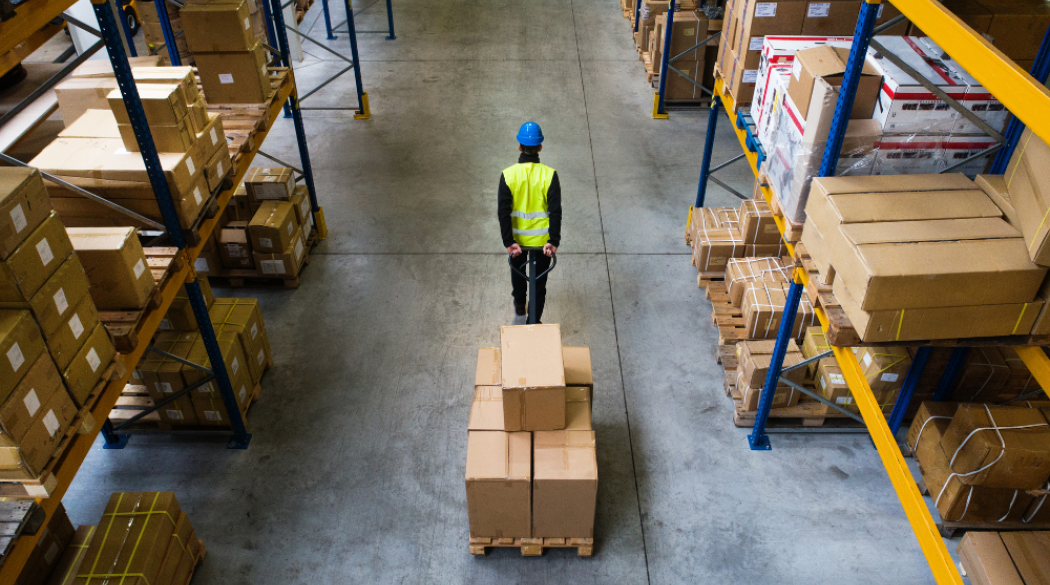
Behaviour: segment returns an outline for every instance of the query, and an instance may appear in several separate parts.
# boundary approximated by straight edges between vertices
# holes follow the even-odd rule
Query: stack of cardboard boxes
[[[912,362],[911,356],[907,349],[898,347],[863,348],[851,348],[875,398],[885,413],[891,412],[904,380]],[[846,382],[845,377],[834,356],[830,356],[809,364],[808,369],[818,391],[826,399],[853,413],[859,413],[859,409],[855,402]],[[804,342],[801,349],[804,360],[812,358],[831,349],[821,327],[811,327],[806,330]],[[825,412],[831,412],[830,408],[825,406]]]
[[[7,479],[34,479],[38,477],[75,417],[79,407],[83,407],[116,353],[106,329],[100,324],[90,280],[59,218],[54,214],[39,172],[30,169],[4,168],[0,170],[0,340],[0,477]]]
[[[77,68],[64,80],[54,88],[64,126],[67,127],[91,109],[108,109],[108,96],[118,85],[109,59],[104,58],[89,60]],[[158,67],[161,59],[157,56],[128,57],[130,67]]]
[[[193,53],[204,91],[209,103],[216,104],[241,103],[257,103],[266,101],[272,92],[267,68],[269,61],[267,50],[254,30],[249,6],[244,0],[225,2],[209,2],[202,0],[195,0],[186,4],[180,12],[184,27],[187,46]]]
[[[717,32],[717,29],[712,32],[710,21],[703,11],[679,11],[675,13],[670,33],[671,37],[668,58],[680,57],[668,64],[682,73],[677,73],[669,69],[665,87],[665,100],[697,100],[708,96],[693,82],[704,85],[710,89],[713,82],[713,66],[714,58],[708,59],[708,45],[713,49],[717,44],[717,40],[692,48]],[[665,13],[657,16],[650,44],[654,73],[659,74],[663,57],[663,52],[668,32],[666,25],[666,8]]]
[[[480,348],[475,383],[475,395],[469,420],[466,471],[466,492],[471,538],[492,538],[593,538],[598,481],[595,436],[591,423],[593,388],[589,349],[584,347],[562,347],[559,325],[504,326],[501,330],[501,348]]]
[[[778,257],[787,253],[769,207],[759,194],[756,198],[745,200],[739,208],[692,208],[685,239],[692,245],[692,261],[701,278],[717,277],[725,272],[731,259],[754,257]]]
[[[907,434],[907,443],[921,466],[924,481],[944,522],[995,522],[1022,521],[1035,526],[1045,526],[1050,520],[1050,506],[1044,505],[1045,495],[1032,496],[1029,491],[1046,490],[1050,472],[1050,425],[1045,417],[1046,408],[943,402],[923,402]]]
[[[1005,532],[989,532],[973,531],[965,534],[957,549],[960,562],[970,583],[974,585],[995,585],[1007,583],[1014,585],[1036,584],[1050,582],[1050,567],[1047,562],[1050,557],[1050,533],[1029,531]]]
[[[233,167],[220,116],[207,112],[203,98],[198,91],[192,67],[137,67],[132,70],[148,123],[181,225],[190,228]],[[162,217],[119,90],[110,90],[105,110],[89,109],[75,121],[66,120],[68,127],[32,161],[32,165],[158,222]],[[134,220],[55,184],[47,183],[59,216],[70,226],[117,226],[134,225]]]
[[[54,574],[62,567],[63,551],[69,550],[78,544],[83,533],[79,530],[74,530],[63,505],[59,504],[46,525],[40,529],[36,545],[26,561],[21,572],[15,580],[12,585],[41,585],[45,583],[62,583],[53,579]],[[86,532],[91,527],[84,527]]]
[[[155,4],[148,2],[142,2],[135,5],[139,18],[145,41],[149,49],[160,57],[162,65],[171,65],[167,44],[161,26],[161,16],[158,15]],[[166,8],[171,29],[175,42],[180,61],[184,65],[194,65],[194,58],[187,45],[179,5],[167,3]]]

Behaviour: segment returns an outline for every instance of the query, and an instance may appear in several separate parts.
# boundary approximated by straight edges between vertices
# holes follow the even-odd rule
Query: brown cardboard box
[[[158,152],[175,153],[186,153],[193,147],[195,135],[187,117],[175,124],[168,125],[154,124],[149,125],[154,144]],[[132,126],[127,124],[117,124],[118,131],[125,147],[130,152],[140,152],[139,145]]]
[[[40,529],[36,545],[30,553],[20,575],[13,581],[13,585],[38,585],[45,582],[52,573],[56,571],[59,563],[62,551],[69,545],[74,534],[74,530],[63,505],[59,504],[49,520],[47,525]]]
[[[787,93],[804,118],[808,120],[808,115],[815,79],[820,78],[836,89],[841,86],[845,69],[845,64],[849,56],[849,49],[824,45],[796,52]],[[856,96],[851,113],[851,119],[862,119],[871,118],[882,84],[882,78],[875,66],[867,59],[863,67]],[[831,6],[841,5],[846,6],[852,5],[854,10],[859,10],[859,4],[844,1],[819,3]]]
[[[146,584],[160,583],[160,570],[176,527],[175,519],[180,518],[181,508],[172,492],[144,492],[140,493],[113,493],[85,555],[86,559],[92,560],[92,567],[106,567],[108,574],[129,574],[138,575],[137,583]],[[75,583],[79,585],[100,585],[108,580],[92,576],[82,570],[88,566],[85,561]]]
[[[188,520],[188,515],[181,510],[174,522],[175,529],[164,555],[164,559],[158,574],[160,583],[171,583],[175,585],[187,582],[191,575],[195,560],[194,556],[187,544],[196,539],[193,529]]]
[[[0,172],[0,259],[5,259],[11,256],[17,248],[51,213],[51,205],[38,170],[14,167],[1,167]]]
[[[226,331],[232,331],[238,335],[250,375],[250,381],[253,386],[259,383],[265,370],[272,361],[270,348],[266,336],[265,327],[257,299],[243,298],[234,299],[216,299],[210,310],[212,323],[217,327],[221,327]]]
[[[740,57],[736,52],[732,52],[733,69],[725,86],[738,107],[746,107],[752,102],[756,81],[757,83],[758,71],[757,67],[749,67],[747,62]],[[801,3],[786,2],[783,4],[799,4]]]
[[[930,461],[928,457],[921,457],[918,448],[921,440],[926,437],[925,444],[933,446],[930,452],[934,451],[943,453],[940,448],[940,438],[947,428],[959,405],[957,402],[947,402],[923,401],[920,406],[913,420],[906,437],[906,444],[921,464],[926,464]],[[936,433],[936,440],[932,440],[926,436],[927,430],[931,433]]]
[[[92,538],[96,533],[96,526],[80,525],[74,535],[48,579],[47,585],[73,585],[77,574],[85,558],[86,552]]]
[[[554,430],[563,429],[565,425],[565,372],[559,324],[544,325],[501,326],[501,374],[505,419],[505,425],[509,431],[526,430]]]
[[[250,201],[257,204],[267,201],[287,201],[295,189],[295,181],[292,169],[284,167],[268,167],[266,168],[253,168],[249,170],[244,179],[244,184]]]
[[[176,295],[169,309],[159,327],[161,331],[193,332],[198,330],[198,325],[194,316],[185,287],[184,285]],[[215,300],[208,278],[198,278],[197,281],[206,304],[210,310]]]
[[[61,441],[66,430],[77,413],[77,408],[66,392],[57,391],[52,393],[50,399],[42,407],[17,445],[0,445],[0,479],[38,479],[48,461]]]
[[[737,373],[737,385],[741,395],[742,407],[749,411],[757,410],[770,364],[775,341],[771,340],[743,341],[737,345],[738,368]],[[780,408],[794,406],[800,398],[800,393],[786,384],[779,383],[773,396],[773,407]],[[802,355],[795,343],[791,341],[783,363],[785,367],[802,362]],[[782,377],[798,384],[803,384],[807,373],[804,368],[782,373]]]
[[[268,277],[291,278],[297,276],[304,262],[305,256],[305,248],[301,230],[297,229],[294,234],[287,248],[281,253],[265,253],[254,251],[253,257],[260,276]]]
[[[207,53],[199,52],[194,54],[205,96],[209,104],[244,103],[257,103],[266,101],[271,93],[267,67],[267,53],[262,44],[257,41],[248,51]]]
[[[137,89],[147,121],[149,125],[170,126],[178,125],[184,121],[188,114],[185,96],[180,85],[145,85]],[[113,90],[107,97],[110,108],[119,124],[130,126],[131,121],[125,106],[121,90]]]
[[[942,449],[954,472],[960,474],[959,479],[963,484],[1016,489],[1040,489],[1050,477],[1050,428],[1041,411],[1032,408],[961,404],[955,414],[941,441]],[[991,467],[977,474],[965,475],[992,463]],[[1023,426],[1029,428],[1017,429],[1002,429],[1011,426]]]
[[[230,52],[252,50],[255,40],[246,3],[242,2],[216,3],[190,2],[185,5],[179,12],[182,19],[188,49],[193,52]]]
[[[479,348],[476,370],[475,382],[475,386],[499,386],[501,383],[501,370],[499,348]]]
[[[593,388],[593,377],[591,359],[591,353],[589,347],[582,347],[564,346],[562,349],[566,386],[582,386]]]
[[[852,394],[841,370],[836,363],[823,363],[818,366],[817,387],[818,392],[822,394],[825,399],[849,411],[856,413],[860,411],[854,403]],[[825,405],[825,412],[831,412],[830,408]]]
[[[34,421],[41,412],[41,407],[49,402],[51,397],[56,391],[66,393],[61,377],[50,357],[45,353],[39,357],[11,394],[3,402],[0,408],[0,446],[17,447]]]
[[[88,110],[75,121],[66,125],[66,129],[60,132],[58,136],[64,138],[120,138],[121,136],[117,119],[109,108],[103,110],[93,109]]]
[[[761,199],[750,199],[744,201],[741,206],[740,219],[740,234],[747,244],[779,244],[781,240],[781,235],[767,203]]]
[[[66,382],[68,390],[78,406],[82,406],[106,368],[113,359],[116,353],[113,344],[105,327],[101,324],[96,326],[75,356],[63,372],[63,377]]]
[[[701,12],[675,12],[671,32],[671,43],[669,53],[670,57],[675,57],[690,49],[708,37],[708,20],[705,14]],[[677,60],[673,62],[674,67],[682,68],[678,65],[686,65],[690,62],[703,61],[705,47],[701,46],[695,50],[682,56]],[[661,52],[665,40],[660,38]]]
[[[252,254],[251,242],[247,230],[248,222],[233,221],[219,232],[217,248],[222,266],[231,269],[248,269],[253,268],[255,264]]]
[[[28,301],[57,269],[73,250],[63,225],[53,212],[0,264],[0,302],[15,302]]]
[[[498,386],[486,385],[476,385],[468,425],[468,431],[505,431],[502,389]]]
[[[221,262],[218,253],[213,243],[209,246],[207,245],[194,262],[194,268],[199,276],[204,276],[213,275],[218,276],[221,272]]]
[[[205,168],[205,176],[210,190],[214,191],[220,188],[223,180],[232,168],[232,160],[228,148],[222,148],[215,151]]]
[[[754,282],[748,284],[744,292],[741,309],[747,328],[749,339],[774,339],[778,332],[790,285],[786,283]],[[805,329],[818,324],[812,304],[803,294],[792,328],[792,339],[801,339]]]
[[[803,343],[801,350],[804,358],[809,359],[832,349],[821,327],[817,326],[815,327],[810,327],[805,330]],[[833,355],[815,362],[811,362],[807,367],[809,377],[815,379],[819,365],[823,363],[836,364],[836,359]]]
[[[191,398],[193,412],[196,423],[201,425],[229,427],[230,423],[227,410],[215,382],[210,382],[200,391],[193,393]],[[238,405],[242,418],[253,395],[248,376],[243,370],[242,373],[231,380],[231,386],[238,401]]]
[[[176,360],[159,354],[149,353],[139,364],[137,370],[141,378],[141,382],[155,404],[167,399],[186,387],[182,374],[183,364]],[[188,359],[197,335],[192,333],[182,334],[167,333],[157,336],[153,343],[157,348],[179,358]],[[159,409],[158,414],[163,422],[177,424],[188,424],[187,419],[194,413],[188,398],[170,403],[170,407]]]
[[[85,296],[65,317],[63,323],[54,331],[44,334],[46,346],[59,369],[64,370],[74,358],[88,338],[88,334],[99,324],[99,315],[93,301],[89,296]]]
[[[730,301],[735,307],[740,307],[743,299],[744,293],[749,283],[763,282],[774,283],[783,283],[789,281],[791,268],[783,266],[777,258],[764,258],[746,257],[728,260],[725,279],[728,285],[728,290]]]
[[[695,265],[698,271],[705,272],[723,272],[730,259],[743,257],[745,252],[745,244],[736,227],[730,228],[709,228],[697,233],[694,239],[693,256]]]
[[[72,197],[53,197],[52,202],[58,215],[66,227],[100,227],[104,226],[121,227],[133,224],[137,227],[146,227],[127,216],[114,211],[95,202],[79,196]],[[208,195],[206,178],[199,174],[197,181],[187,194],[173,200],[180,225],[186,228],[191,227],[204,207],[205,199]],[[110,201],[155,221],[164,222],[157,200],[107,198]]]
[[[1031,131],[1026,129],[1011,158],[1004,176],[1010,202],[1016,210],[1015,216],[1020,224],[1019,229],[1023,233],[1026,246],[1033,261],[1044,266],[1050,265],[1050,224],[1044,220],[1050,208],[1050,188],[1045,184],[1050,178],[1050,147]]]
[[[1001,402],[1007,398],[999,398],[1002,391],[1011,376],[1011,368],[999,350],[994,347],[978,347],[970,348],[964,365],[953,390],[953,397],[965,402]]]
[[[245,358],[238,333],[231,331],[217,330],[216,335],[219,346],[222,352],[224,363],[231,381],[246,372]],[[209,367],[211,362],[203,342],[199,336],[195,336],[193,345],[188,355],[187,359],[193,363]],[[191,385],[203,379],[207,374],[199,369],[182,365],[182,376],[186,384]],[[213,386],[209,387],[203,387],[193,394],[205,394],[215,392],[217,387]]]
[[[777,2],[750,2],[741,4],[740,10],[734,9],[732,29],[729,41],[735,56],[750,70],[757,70],[762,46],[762,37],[769,35],[800,35],[807,10],[807,1],[785,1],[781,0]]]
[[[136,86],[146,86],[155,84],[164,85],[179,85],[182,89],[182,94],[185,98],[187,106],[195,102],[200,95],[198,90],[193,68],[189,66],[173,67],[167,66],[163,67],[159,66],[150,67],[142,66],[133,66],[132,73]]]
[[[155,287],[155,282],[149,269],[143,249],[133,228],[68,228],[67,232],[91,282],[91,295],[100,310],[141,309],[146,305]]]
[[[294,209],[291,203],[286,201],[264,201],[248,225],[248,232],[251,239],[253,250],[257,252],[273,252],[286,250],[292,242],[298,227],[296,221]]]
[[[868,347],[864,348],[854,348],[854,352],[867,381],[873,392],[884,392],[896,390],[900,388],[911,364],[911,359],[907,349],[900,347]]]
[[[531,537],[532,485],[532,457],[531,432],[468,431],[467,457],[465,478],[467,503],[471,537]]]
[[[45,350],[43,337],[29,311],[19,310],[0,310],[0,403],[6,398]]]
[[[534,433],[532,495],[532,537],[565,537],[592,538],[596,507],[598,475],[594,431],[541,431]]]
[[[701,60],[699,61],[681,59],[670,63],[678,72],[668,69],[668,78],[665,87],[665,100],[694,100],[703,98],[707,95],[695,84],[700,82],[704,72],[703,67],[703,58],[705,47],[700,47],[693,53],[699,53]]]
[[[1050,573],[1042,563],[1050,554],[1050,542],[1045,533],[1037,532],[1003,533],[993,532],[967,532],[958,546],[958,556],[968,578],[973,585],[1022,585],[1026,584],[1050,581]],[[1019,562],[1025,567],[1038,567],[1043,569],[1037,577],[1030,580],[1021,575]],[[1015,551],[1016,556],[1012,555],[1004,540],[1022,545],[1023,550]]]
[[[308,235],[308,230],[313,227],[313,216],[311,204],[306,186],[296,186],[295,190],[289,199],[296,211],[296,221],[304,230]]]
[[[108,78],[94,78],[66,79],[55,86],[54,90],[57,97],[62,118],[67,127],[91,109],[109,109],[108,96],[113,90],[118,88],[118,83],[114,77]]]
[[[1017,229],[1021,230],[1021,219],[1013,205],[1007,187],[1006,179],[1004,175],[976,175],[975,182],[993,202],[997,205],[1008,222]]]
[[[809,36],[851,36],[854,32],[860,12],[861,3],[853,0],[819,0],[807,2],[806,15],[802,25],[801,35]]]
[[[587,387],[582,386],[580,387],[566,387],[566,431],[588,431],[592,430],[592,389]]]
[[[52,332],[65,323],[71,308],[88,296],[89,285],[82,266],[75,254],[69,256],[51,276],[27,302],[0,302],[0,308],[17,309],[30,309],[43,333]]]

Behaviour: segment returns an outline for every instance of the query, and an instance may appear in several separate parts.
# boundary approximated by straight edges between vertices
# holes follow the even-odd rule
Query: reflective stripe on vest
[[[514,239],[519,245],[527,247],[541,247],[549,241],[549,214],[547,196],[555,171],[551,168],[539,163],[518,163],[503,171],[504,180],[513,195],[513,204],[511,217]]]

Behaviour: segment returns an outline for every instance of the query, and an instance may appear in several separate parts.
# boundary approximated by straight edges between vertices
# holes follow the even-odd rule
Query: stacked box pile
[[[113,90],[118,88],[111,62],[107,59],[95,59],[87,61],[74,70],[67,78],[55,86],[55,92],[64,126],[68,127],[91,109],[109,109],[108,96]],[[157,56],[128,57],[129,64],[133,69],[137,67],[158,67],[161,59]]]
[[[207,111],[203,97],[199,94],[192,67],[136,67],[132,71],[162,168],[182,227],[191,228],[233,166],[220,117]],[[74,122],[67,120],[68,127],[32,161],[32,165],[155,221],[163,221],[120,91],[115,89],[108,92],[106,110],[89,109]],[[49,181],[48,190],[63,221],[72,226],[118,226],[135,225],[134,220]]]
[[[56,574],[65,569],[63,551],[74,550],[73,547],[81,545],[84,535],[90,532],[90,526],[75,530],[63,505],[59,504],[46,525],[40,529],[36,545],[27,559],[20,573],[14,581],[12,585],[39,585],[64,582],[56,579]]]
[[[80,256],[52,207],[38,170],[3,167],[0,171],[0,478],[7,480],[32,479],[39,477],[78,413],[92,394],[116,353],[108,333],[99,321],[97,305],[104,297],[84,269],[93,265],[91,258]],[[89,427],[94,423],[88,418],[81,423]]]
[[[595,435],[591,423],[593,388],[589,348],[562,346],[559,325],[504,326],[501,330],[501,348],[480,348],[475,383],[475,393],[469,421],[466,472],[466,492],[471,538],[593,538],[598,482]]]
[[[721,278],[725,274],[731,259],[763,257],[778,257],[787,253],[770,209],[764,200],[759,196],[744,201],[739,208],[692,208],[686,232],[686,240],[692,247],[692,263],[697,268],[699,279]]]
[[[252,17],[248,3],[243,0],[226,2],[209,2],[205,0],[195,0],[186,4],[180,11],[185,30],[186,45],[194,56],[205,95],[211,104],[257,103],[266,101],[272,93],[267,66],[269,62],[268,52],[252,25]]]
[[[1046,418],[1046,408],[946,402],[923,402],[907,434],[907,443],[920,465],[924,482],[943,520],[949,522],[1025,522],[1035,526],[1045,526],[1050,520],[1050,506],[1045,505],[1047,483],[1050,478],[1050,427]]]
[[[675,101],[687,101],[705,99],[706,95],[689,80],[694,81],[710,89],[713,85],[717,38],[684,55],[686,51],[719,31],[722,27],[721,10],[712,5],[703,10],[691,2],[676,2],[676,10],[672,27],[670,57],[683,56],[669,64],[679,70],[681,75],[670,70],[665,89],[665,99]],[[670,4],[665,0],[641,0],[638,10],[639,22],[636,31],[634,24],[635,16],[634,3],[625,14],[631,27],[637,51],[647,73],[654,86],[657,86],[662,62],[662,55],[666,37],[666,13]]]
[[[866,347],[852,349],[873,395],[885,414],[891,412],[912,362],[911,356],[907,349],[898,347]],[[815,382],[816,391],[829,401],[856,415],[859,410],[835,356],[829,356],[807,365],[808,372]],[[811,327],[806,330],[801,352],[804,359],[813,358],[832,349],[821,327]],[[830,413],[833,409],[824,404],[824,411]],[[803,396],[801,400],[806,401],[807,397]]]
[[[258,299],[213,298],[210,287],[201,286],[242,419],[260,391],[262,376],[274,362]],[[229,427],[230,419],[216,382],[209,381],[170,402],[157,411],[160,421],[170,426],[210,426]],[[173,303],[164,320],[166,328],[154,338],[154,346],[176,357],[206,367],[210,362],[184,290]],[[183,390],[201,382],[207,373],[166,356],[150,353],[138,365],[134,378],[138,385],[144,386],[151,399],[156,403],[166,400]]]
[[[1017,532],[975,532],[967,532],[960,542],[957,550],[960,562],[970,583],[974,585],[1033,585],[1050,581],[1050,532],[1021,531]]]
[[[237,189],[222,217],[222,228],[215,231],[214,246],[206,249],[215,253],[209,257],[225,270],[208,273],[214,276],[252,276],[289,279],[296,278],[305,264],[308,240],[314,227],[310,200],[305,186],[296,186],[293,170],[289,168],[254,168],[249,170],[242,185]]]
[[[167,44],[161,26],[161,18],[157,13],[155,4],[148,2],[135,4],[138,13],[141,26],[147,46],[151,51],[159,56],[163,65],[171,65]],[[181,63],[185,65],[193,65],[194,58],[187,45],[180,12],[180,6],[167,3],[166,8],[172,32],[176,42],[176,47]]]

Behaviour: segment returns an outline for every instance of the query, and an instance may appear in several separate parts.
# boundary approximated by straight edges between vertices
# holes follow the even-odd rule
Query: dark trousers
[[[550,268],[551,258],[545,255],[539,250],[525,251],[511,259],[512,265],[525,274],[529,274],[527,260],[530,253],[537,261],[536,271],[538,275]],[[528,296],[528,280],[512,269],[511,273],[512,287],[512,295],[515,303],[526,303]],[[545,275],[537,280],[536,301],[536,317],[537,323],[541,320],[545,299],[547,276]]]

